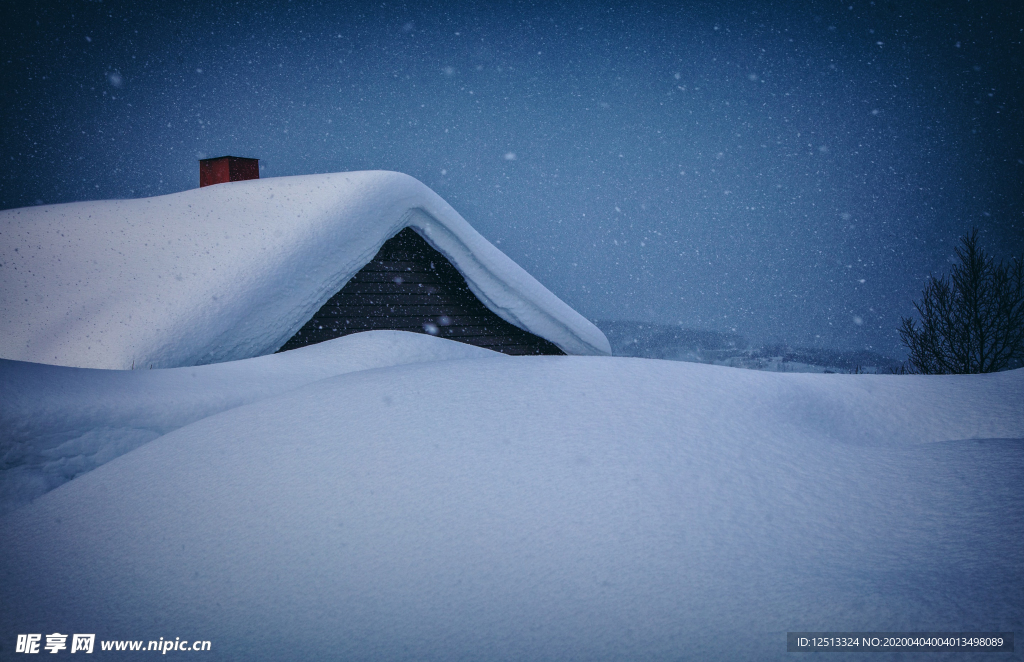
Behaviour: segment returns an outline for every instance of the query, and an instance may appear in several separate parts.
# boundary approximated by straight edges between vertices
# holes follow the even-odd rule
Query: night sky
[[[376,169],[397,170],[417,177],[449,201],[474,227],[569,304],[591,319],[648,321],[745,334],[749,339],[902,355],[896,330],[930,274],[946,273],[958,236],[977,226],[984,246],[1002,258],[1024,251],[1024,4],[1007,2],[594,3],[551,6],[545,3],[183,3],[121,2],[3,3],[0,208],[165,194],[198,187],[198,159],[225,154],[261,158],[261,177]]]

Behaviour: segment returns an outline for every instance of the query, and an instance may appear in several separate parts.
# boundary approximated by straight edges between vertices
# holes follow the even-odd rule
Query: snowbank
[[[7,359],[90,368],[179,367],[241,359],[271,353],[280,347],[398,231],[410,225],[460,270],[474,293],[499,317],[549,340],[569,354],[610,354],[610,348],[603,334],[482,237],[446,202],[416,179],[399,173],[374,171],[266,179],[230,183],[151,198],[41,206],[0,212],[0,354]]]
[[[983,376],[944,377],[778,374],[651,360],[584,357],[497,357],[396,366],[331,377],[188,424],[79,477],[0,519],[0,631],[9,654],[15,633],[86,632],[102,640],[210,639],[216,659],[479,659],[508,660],[701,659],[784,659],[787,630],[1017,630],[1024,628],[1024,566],[1020,552],[1024,528],[1024,370]]]
[[[393,331],[377,331],[356,334],[287,352],[241,361],[188,368],[126,371],[83,369],[0,360],[0,515],[9,511],[76,477],[168,432],[208,416],[343,373],[408,363],[494,356],[495,352],[469,345],[442,340],[425,335]]]

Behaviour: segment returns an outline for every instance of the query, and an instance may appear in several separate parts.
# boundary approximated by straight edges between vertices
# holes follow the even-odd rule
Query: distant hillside
[[[886,372],[899,366],[899,361],[868,350],[833,350],[818,348],[793,347],[783,344],[754,346],[741,334],[683,328],[679,326],[629,321],[599,321],[595,324],[606,334],[614,355],[694,362],[781,372]]]

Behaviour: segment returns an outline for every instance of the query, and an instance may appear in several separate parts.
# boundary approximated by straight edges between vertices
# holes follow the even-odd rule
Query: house
[[[514,355],[561,355],[566,354],[553,343],[501,318],[472,293],[458,269],[412,229],[407,227],[386,241],[376,256],[353,276],[348,283],[327,301],[279,351],[284,351],[361,331],[387,329],[425,333]]]
[[[426,333],[513,354],[610,355],[609,342],[599,330],[480,235],[451,206],[418,180],[398,172],[371,171],[236,181],[229,186],[209,186],[154,198],[84,202],[0,211],[0,358],[91,368],[174,367],[214,363],[260,356],[364,330],[395,329]]]

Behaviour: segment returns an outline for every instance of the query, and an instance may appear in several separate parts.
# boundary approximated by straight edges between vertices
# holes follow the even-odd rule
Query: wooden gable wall
[[[376,256],[319,310],[279,351],[284,351],[363,331],[385,329],[425,333],[514,355],[560,355],[565,353],[552,343],[504,320],[488,309],[469,289],[464,278],[452,264],[413,230],[405,228],[385,243]]]

